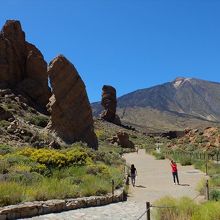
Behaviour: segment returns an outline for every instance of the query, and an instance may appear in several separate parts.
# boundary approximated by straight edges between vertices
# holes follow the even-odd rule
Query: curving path
[[[72,219],[89,220],[134,220],[138,218],[145,210],[145,205],[146,201],[153,203],[158,199],[166,195],[177,197],[187,196],[191,198],[195,198],[198,194],[195,189],[197,184],[201,178],[205,177],[205,174],[200,171],[195,169],[191,166],[185,166],[185,167],[178,165],[180,185],[174,185],[172,181],[172,176],[170,166],[168,160],[155,160],[153,156],[146,154],[144,150],[139,150],[138,154],[136,153],[129,153],[124,156],[126,160],[129,164],[134,164],[137,169],[138,175],[136,183],[136,187],[130,186],[130,190],[127,202],[118,203],[100,207],[93,207],[84,209],[80,209],[56,214],[50,214],[42,216],[30,218],[36,220],[61,220],[59,219],[68,220]]]

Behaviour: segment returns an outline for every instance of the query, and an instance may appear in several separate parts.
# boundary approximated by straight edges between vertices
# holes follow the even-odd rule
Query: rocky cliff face
[[[8,20],[3,27],[0,33],[0,88],[8,88],[12,89],[16,93],[21,94],[26,97],[30,104],[40,110],[44,112],[46,111],[46,105],[51,95],[48,85],[47,64],[44,59],[40,51],[33,45],[29,43],[25,40],[25,34],[22,29],[19,21],[12,20]]]
[[[97,139],[93,127],[93,123],[92,112],[85,88],[85,86],[76,69],[65,57],[60,55],[51,62],[48,69],[48,73],[50,80],[53,94],[50,99],[50,102],[48,106],[49,110],[51,113],[51,122],[50,129],[56,132],[57,135],[62,138],[65,142],[70,144],[76,141],[82,141],[87,143],[91,147],[95,149],[98,147]]]

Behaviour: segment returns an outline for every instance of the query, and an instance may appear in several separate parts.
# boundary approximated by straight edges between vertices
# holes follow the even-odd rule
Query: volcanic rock
[[[46,105],[48,102],[51,95],[48,85],[47,64],[44,59],[42,54],[35,46],[29,43],[25,39],[25,34],[22,29],[19,21],[13,20],[7,20],[0,33],[0,73],[1,71],[0,80],[0,86],[3,88],[9,88],[13,90],[13,91],[26,97],[31,104],[43,111],[46,110]]]
[[[12,114],[11,113],[0,106],[0,120],[6,120],[14,118]]]
[[[50,80],[53,94],[50,99],[48,109],[51,113],[51,122],[49,128],[55,132],[59,137],[67,143],[70,144],[77,141],[82,141],[87,143],[91,147],[95,149],[98,147],[97,138],[94,132],[92,112],[84,84],[77,71],[73,65],[64,57],[65,56],[60,55],[51,62],[49,66],[48,73]]]
[[[121,124],[119,117],[116,114],[117,101],[116,94],[116,89],[113,87],[108,85],[104,85],[102,89],[102,99],[101,104],[104,108],[104,110],[101,114],[101,118],[107,121],[112,122],[119,125]]]
[[[134,148],[134,144],[133,142],[129,140],[129,136],[128,133],[127,133],[123,131],[119,131],[116,136],[113,136],[110,140],[110,141],[112,144],[116,143],[122,147],[130,148]]]

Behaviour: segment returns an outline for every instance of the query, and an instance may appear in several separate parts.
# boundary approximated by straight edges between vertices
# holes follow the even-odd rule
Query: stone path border
[[[0,220],[12,220],[22,218],[27,218],[39,215],[49,214],[50,213],[54,213],[82,208],[100,206],[106,205],[111,203],[120,202],[126,200],[126,195],[125,197],[123,188],[114,191],[114,195],[110,194],[108,194],[105,196],[95,196],[79,198],[74,199],[58,200],[38,201],[30,202],[26,202],[21,204],[2,207],[0,209]]]

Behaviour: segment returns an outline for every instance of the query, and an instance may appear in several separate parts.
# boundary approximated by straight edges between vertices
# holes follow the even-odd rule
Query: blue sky
[[[214,0],[36,0],[0,0],[0,27],[4,24],[7,19],[17,19],[21,21],[23,29],[26,34],[26,40],[36,45],[42,52],[48,63],[59,54],[63,54],[75,65],[86,85],[89,98],[92,103],[101,99],[101,89],[104,84],[109,84],[115,87],[119,96],[138,89],[149,87],[172,80],[179,76],[192,77],[213,81],[220,82],[220,0]]]

